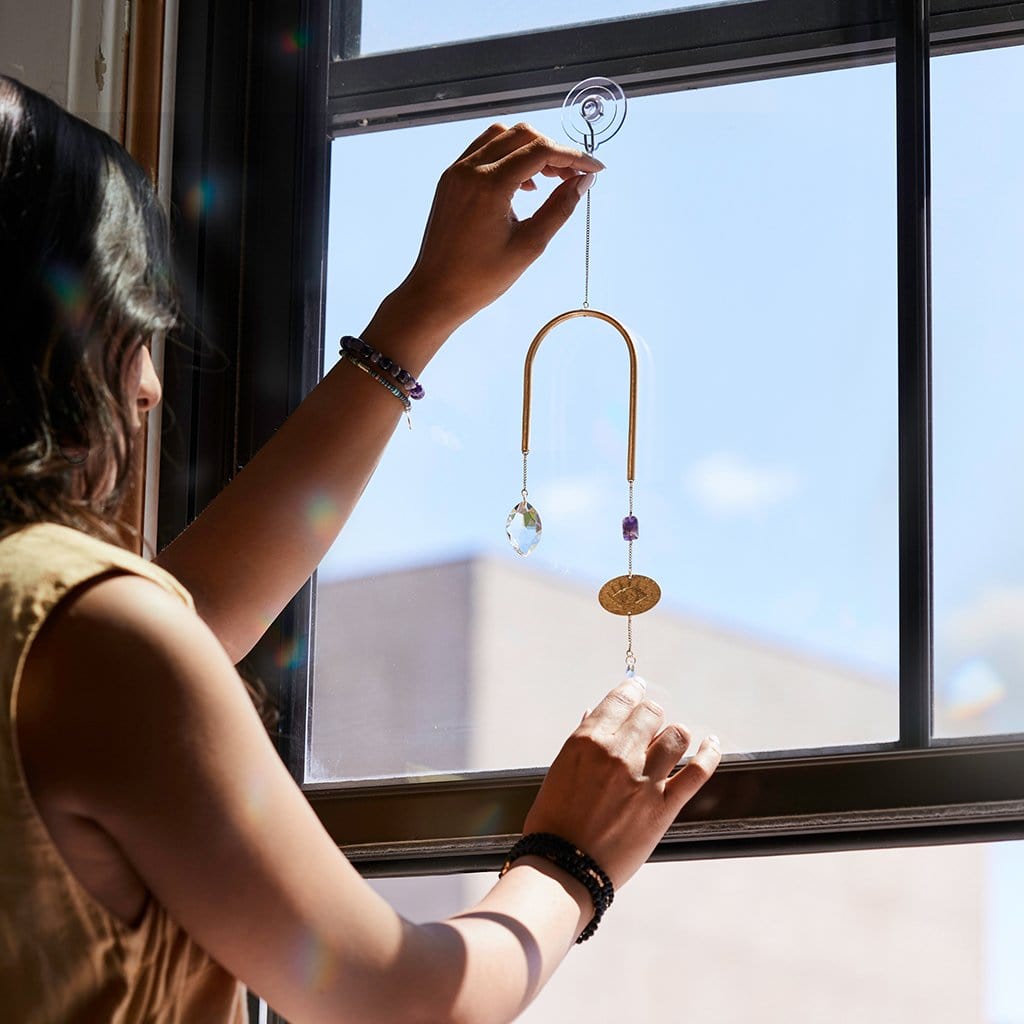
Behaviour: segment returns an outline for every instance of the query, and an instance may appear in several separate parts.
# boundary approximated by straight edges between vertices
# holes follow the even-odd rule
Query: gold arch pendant
[[[524,369],[522,440],[522,452],[524,459],[524,478],[523,497],[525,502],[526,494],[525,462],[530,450],[530,414],[532,391],[532,369],[535,356],[541,344],[554,328],[571,319],[588,317],[604,321],[616,329],[624,340],[628,349],[630,372],[626,479],[630,487],[630,507],[632,511],[632,486],[635,480],[635,457],[638,359],[635,342],[627,328],[614,317],[601,311],[586,307],[568,311],[553,318],[541,328],[528,349]],[[618,615],[631,617],[649,610],[659,601],[661,594],[660,588],[654,580],[632,572],[632,556],[630,556],[630,569],[627,575],[610,580],[600,589],[599,602],[608,611]],[[632,651],[632,634],[629,630],[627,645],[627,666],[631,671],[636,661]]]
[[[569,320],[582,317],[588,317],[604,321],[616,329],[625,341],[629,355],[630,373],[626,480],[632,484],[635,479],[635,453],[637,390],[637,353],[635,343],[627,328],[619,321],[607,313],[592,308],[577,308],[563,313],[553,318],[540,329],[527,352],[524,369],[523,411],[522,432],[522,452],[525,457],[529,452],[530,430],[530,414],[532,387],[532,368],[534,358],[542,342],[554,328]]]

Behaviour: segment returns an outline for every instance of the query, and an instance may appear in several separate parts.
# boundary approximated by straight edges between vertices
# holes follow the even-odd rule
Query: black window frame
[[[160,486],[159,545],[175,537],[262,444],[317,381],[322,363],[329,140],[348,134],[554,106],[574,83],[595,73],[613,77],[634,95],[896,61],[900,659],[899,739],[890,744],[731,756],[669,831],[652,859],[668,860],[1024,838],[1024,734],[945,739],[932,735],[932,557],[929,86],[930,56],[1024,43],[1024,6],[965,0],[752,0],[359,57],[360,0],[181,0],[171,203],[180,211],[196,181],[213,182],[213,199],[197,217],[174,217],[186,325],[179,344],[168,349],[164,391],[174,418],[165,425]],[[540,785],[540,770],[517,770],[441,780],[303,786],[329,833],[368,876],[495,869]],[[253,655],[253,667],[277,696],[283,712],[280,752],[296,780],[303,783],[310,722],[311,657],[282,670],[273,654],[298,636],[314,650],[315,577],[287,608]],[[494,827],[481,836],[475,824],[486,818]]]

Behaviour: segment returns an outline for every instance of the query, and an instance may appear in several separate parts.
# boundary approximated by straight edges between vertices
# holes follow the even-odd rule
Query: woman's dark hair
[[[132,410],[125,386],[128,368],[145,341],[174,324],[175,306],[168,264],[166,217],[144,172],[114,140],[14,79],[0,75],[0,529],[40,521],[58,522],[107,539],[119,539],[110,517],[124,499],[133,458]]]

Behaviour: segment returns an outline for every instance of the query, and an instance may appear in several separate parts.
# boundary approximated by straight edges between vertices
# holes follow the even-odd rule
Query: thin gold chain
[[[585,241],[585,272],[584,291],[583,308],[589,308],[589,289],[590,267],[591,231],[591,191],[589,188],[586,194]]]

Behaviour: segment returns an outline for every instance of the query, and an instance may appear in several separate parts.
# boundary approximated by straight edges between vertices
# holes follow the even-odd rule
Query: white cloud
[[[544,513],[554,521],[574,520],[597,512],[601,504],[602,490],[594,479],[583,477],[560,479],[545,487],[543,502]]]
[[[455,433],[444,429],[434,424],[430,429],[430,437],[432,441],[444,447],[453,451],[459,451],[462,447],[462,442]]]
[[[800,483],[798,475],[790,468],[756,466],[731,453],[721,452],[708,455],[696,462],[685,475],[684,483],[696,501],[711,512],[726,515],[738,515],[754,513],[786,501],[798,491]]]

